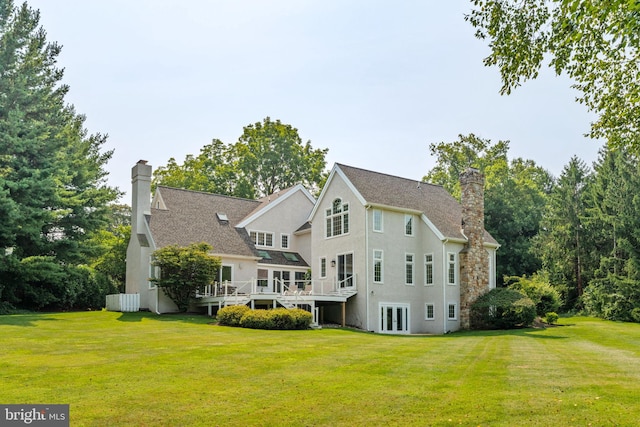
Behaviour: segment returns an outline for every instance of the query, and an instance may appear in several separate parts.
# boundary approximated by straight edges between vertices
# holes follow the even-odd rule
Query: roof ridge
[[[409,181],[413,183],[419,184],[423,184],[436,187],[444,188],[443,185],[439,184],[430,183],[422,180],[415,180],[410,178],[402,177],[382,172],[375,171],[358,167],[353,166],[340,163],[335,164],[341,167],[345,167],[379,175],[387,176],[387,177]]]
[[[261,203],[261,201],[257,199],[252,199],[234,196],[224,195],[226,194],[213,193],[204,191],[194,190],[168,186],[164,185],[158,185],[157,188],[165,188],[170,190],[174,190],[187,192],[219,197],[228,198],[237,200],[248,201],[257,203]]]

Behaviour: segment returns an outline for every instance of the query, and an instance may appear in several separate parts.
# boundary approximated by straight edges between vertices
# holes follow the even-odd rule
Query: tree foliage
[[[478,168],[485,176],[485,227],[501,245],[501,249],[497,252],[497,276],[500,284],[503,276],[528,275],[535,273],[540,268],[540,258],[532,251],[533,239],[538,233],[541,218],[545,208],[547,194],[551,185],[552,179],[548,173],[532,161],[518,158],[508,161],[509,141],[492,142],[470,133],[470,135],[460,135],[458,141],[450,142],[442,142],[430,145],[431,154],[437,158],[436,165],[423,179],[426,181],[441,185],[457,198],[460,194],[459,176],[468,167]]]
[[[584,162],[574,156],[564,168],[560,176],[555,182],[549,197],[536,247],[542,258],[543,269],[548,275],[551,282],[562,294],[569,308],[573,306],[592,276],[597,259],[596,254],[593,250],[594,244],[592,228],[588,226],[587,210],[589,205],[590,188],[593,176],[591,171]]]
[[[466,18],[476,29],[476,38],[488,39],[491,52],[484,60],[485,65],[499,67],[503,85],[500,92],[506,95],[523,82],[537,77],[543,62],[547,61],[557,74],[565,73],[575,82],[574,86],[580,93],[577,100],[599,115],[598,119],[592,124],[591,137],[605,137],[616,146],[629,145],[637,151],[640,147],[640,76],[640,2],[633,0],[471,0],[474,8]]]
[[[513,276],[505,278],[505,283],[509,289],[517,290],[523,293],[533,301],[535,305],[537,315],[543,317],[548,313],[557,311],[562,304],[561,294],[552,286],[544,275],[535,274],[530,277],[522,276],[524,277]]]
[[[327,149],[314,149],[309,141],[303,143],[296,129],[277,120],[273,122],[268,116],[263,121],[245,126],[243,133],[235,144],[227,145],[217,139],[202,148],[198,156],[188,155],[180,166],[172,157],[166,166],[158,168],[154,173],[154,186],[162,185],[247,198],[262,197],[300,183],[313,190],[320,189],[327,177],[325,170]]]
[[[511,329],[519,327],[527,327],[532,323],[536,315],[536,308],[534,302],[522,292],[513,289],[505,288],[494,288],[477,299],[471,306],[471,324],[474,329]]]
[[[105,185],[106,174],[105,167],[113,151],[101,151],[107,136],[99,134],[89,135],[83,127],[85,118],[64,102],[69,87],[61,83],[63,71],[55,66],[61,47],[55,43],[47,43],[45,31],[39,25],[39,13],[29,8],[26,3],[16,8],[11,0],[0,0],[0,217],[0,256],[9,253],[14,260],[3,262],[0,273],[5,281],[0,297],[13,304],[37,307],[48,307],[57,301],[66,306],[67,299],[61,293],[72,286],[72,277],[68,286],[56,287],[65,283],[58,279],[59,274],[70,274],[72,266],[86,263],[97,249],[91,243],[91,236],[107,224],[109,204],[117,199],[120,192]],[[22,289],[33,283],[41,283],[47,277],[57,285],[48,287],[55,291],[50,298],[36,289]],[[33,278],[34,281],[21,281],[20,277]]]
[[[185,247],[174,245],[165,246],[153,252],[152,265],[160,269],[160,277],[151,279],[157,286],[162,288],[166,294],[177,306],[180,311],[187,311],[190,300],[195,297],[195,293],[198,288],[212,283],[220,266],[220,258],[209,254],[212,247],[205,243],[195,243]]]

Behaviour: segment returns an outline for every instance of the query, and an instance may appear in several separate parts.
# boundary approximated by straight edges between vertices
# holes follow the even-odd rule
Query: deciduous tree
[[[501,93],[508,94],[523,82],[537,77],[544,62],[548,60],[550,66],[558,74],[565,73],[575,82],[574,87],[581,93],[576,99],[598,115],[598,119],[592,124],[591,136],[604,137],[617,146],[628,145],[640,151],[640,41],[640,1],[633,0],[470,0],[474,7],[466,19],[477,29],[476,37],[488,40],[491,52],[484,60],[485,65],[498,67],[502,78]]]

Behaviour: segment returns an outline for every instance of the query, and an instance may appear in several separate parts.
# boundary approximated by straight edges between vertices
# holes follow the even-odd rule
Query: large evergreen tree
[[[443,142],[430,145],[432,155],[437,156],[437,165],[424,177],[425,181],[442,185],[454,196],[459,197],[459,175],[468,167],[478,168],[485,176],[485,227],[501,245],[501,249],[497,251],[497,275],[498,283],[502,284],[504,276],[532,275],[540,268],[540,259],[532,249],[534,237],[538,234],[540,220],[546,204],[546,196],[550,188],[551,178],[548,172],[531,161],[518,158],[510,161],[508,157],[509,141],[500,141],[496,143],[471,135],[459,135],[459,140],[451,143]]]
[[[547,272],[551,283],[563,294],[563,298],[568,307],[572,308],[593,274],[595,262],[593,250],[593,240],[591,229],[587,226],[588,222],[587,214],[589,190],[592,177],[591,172],[585,163],[574,156],[564,168],[560,176],[557,180],[550,194],[542,223],[542,229],[538,239],[537,251],[542,255],[543,269]]]
[[[62,300],[58,288],[45,298],[46,303],[29,304],[34,293],[27,287],[32,286],[44,287],[40,278],[35,285],[27,278],[38,277],[46,279],[47,275],[35,270],[48,268],[52,271],[67,271],[50,265],[62,265],[66,268],[85,263],[94,250],[93,246],[86,243],[95,231],[105,226],[109,203],[117,199],[118,191],[105,185],[106,172],[104,168],[113,153],[100,151],[107,137],[99,134],[89,135],[83,127],[84,117],[76,113],[73,107],[64,102],[69,87],[62,83],[63,71],[55,66],[61,47],[55,43],[47,43],[45,30],[39,26],[39,12],[29,8],[26,3],[16,7],[12,0],[0,0],[0,213],[3,219],[0,223],[0,249],[9,259],[4,259],[0,266],[4,288],[0,297],[9,303],[44,307]],[[37,262],[29,261],[36,256]]]

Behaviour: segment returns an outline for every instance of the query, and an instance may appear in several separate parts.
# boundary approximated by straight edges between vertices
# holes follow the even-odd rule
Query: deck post
[[[211,317],[212,315],[212,304],[210,303],[208,303],[207,308],[208,312],[208,316]]]
[[[346,302],[344,302],[340,305],[342,305],[342,327],[345,327],[346,325]]]

